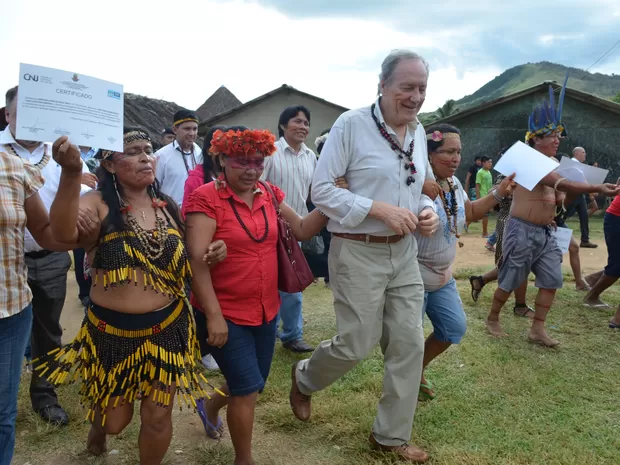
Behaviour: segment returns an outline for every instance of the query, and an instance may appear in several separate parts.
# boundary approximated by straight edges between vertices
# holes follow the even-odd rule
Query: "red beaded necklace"
[[[407,151],[402,150],[399,143],[391,136],[378,120],[375,113],[376,104],[373,103],[371,107],[371,115],[380,133],[383,137],[390,145],[391,149],[397,153],[400,160],[406,157],[407,161],[404,165],[404,169],[411,170],[406,182],[408,186],[415,182],[414,176],[417,172],[413,160],[413,156],[415,140],[413,137]]]

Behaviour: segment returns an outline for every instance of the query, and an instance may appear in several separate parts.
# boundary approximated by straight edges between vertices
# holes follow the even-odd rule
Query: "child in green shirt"
[[[482,168],[476,173],[476,198],[479,199],[487,195],[492,188],[493,184],[492,176],[490,171],[493,165],[491,158],[484,156],[481,158],[482,164]],[[488,213],[483,217],[482,224],[483,228],[482,237],[488,237]]]

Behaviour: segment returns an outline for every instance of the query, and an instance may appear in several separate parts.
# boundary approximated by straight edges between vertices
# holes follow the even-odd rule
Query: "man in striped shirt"
[[[277,151],[273,156],[265,158],[265,165],[262,179],[267,181],[279,187],[284,191],[287,204],[291,206],[300,216],[308,215],[307,201],[317,161],[316,155],[304,143],[309,132],[310,122],[310,111],[303,106],[299,105],[286,108],[280,115],[278,127],[280,139],[275,143]],[[295,352],[310,352],[314,349],[303,340],[302,293],[296,293],[292,294],[280,292],[282,301],[278,318],[282,319],[283,328],[279,336],[285,348]]]

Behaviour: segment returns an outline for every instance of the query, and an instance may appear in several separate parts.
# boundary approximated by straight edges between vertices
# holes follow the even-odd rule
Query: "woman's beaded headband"
[[[130,143],[134,142],[138,140],[145,140],[151,143],[151,137],[147,132],[140,130],[136,130],[125,133],[123,136],[123,145],[126,145]],[[101,159],[104,160],[112,156],[116,152],[109,150],[102,150],[101,155]]]
[[[460,134],[452,132],[449,132],[443,133],[437,130],[435,131],[426,136],[427,140],[431,140],[435,142],[440,142],[446,139],[455,138],[461,139],[460,138]]]

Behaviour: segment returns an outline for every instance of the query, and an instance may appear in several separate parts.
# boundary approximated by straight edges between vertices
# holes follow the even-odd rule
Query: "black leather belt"
[[[371,243],[392,244],[399,242],[404,236],[397,235],[385,236],[377,236],[361,234],[337,233],[332,233],[332,235],[338,237],[351,240],[364,242],[367,244]]]
[[[53,253],[52,251],[46,250],[41,250],[39,251],[27,252],[26,251],[25,256],[32,259],[38,259],[43,258]]]

